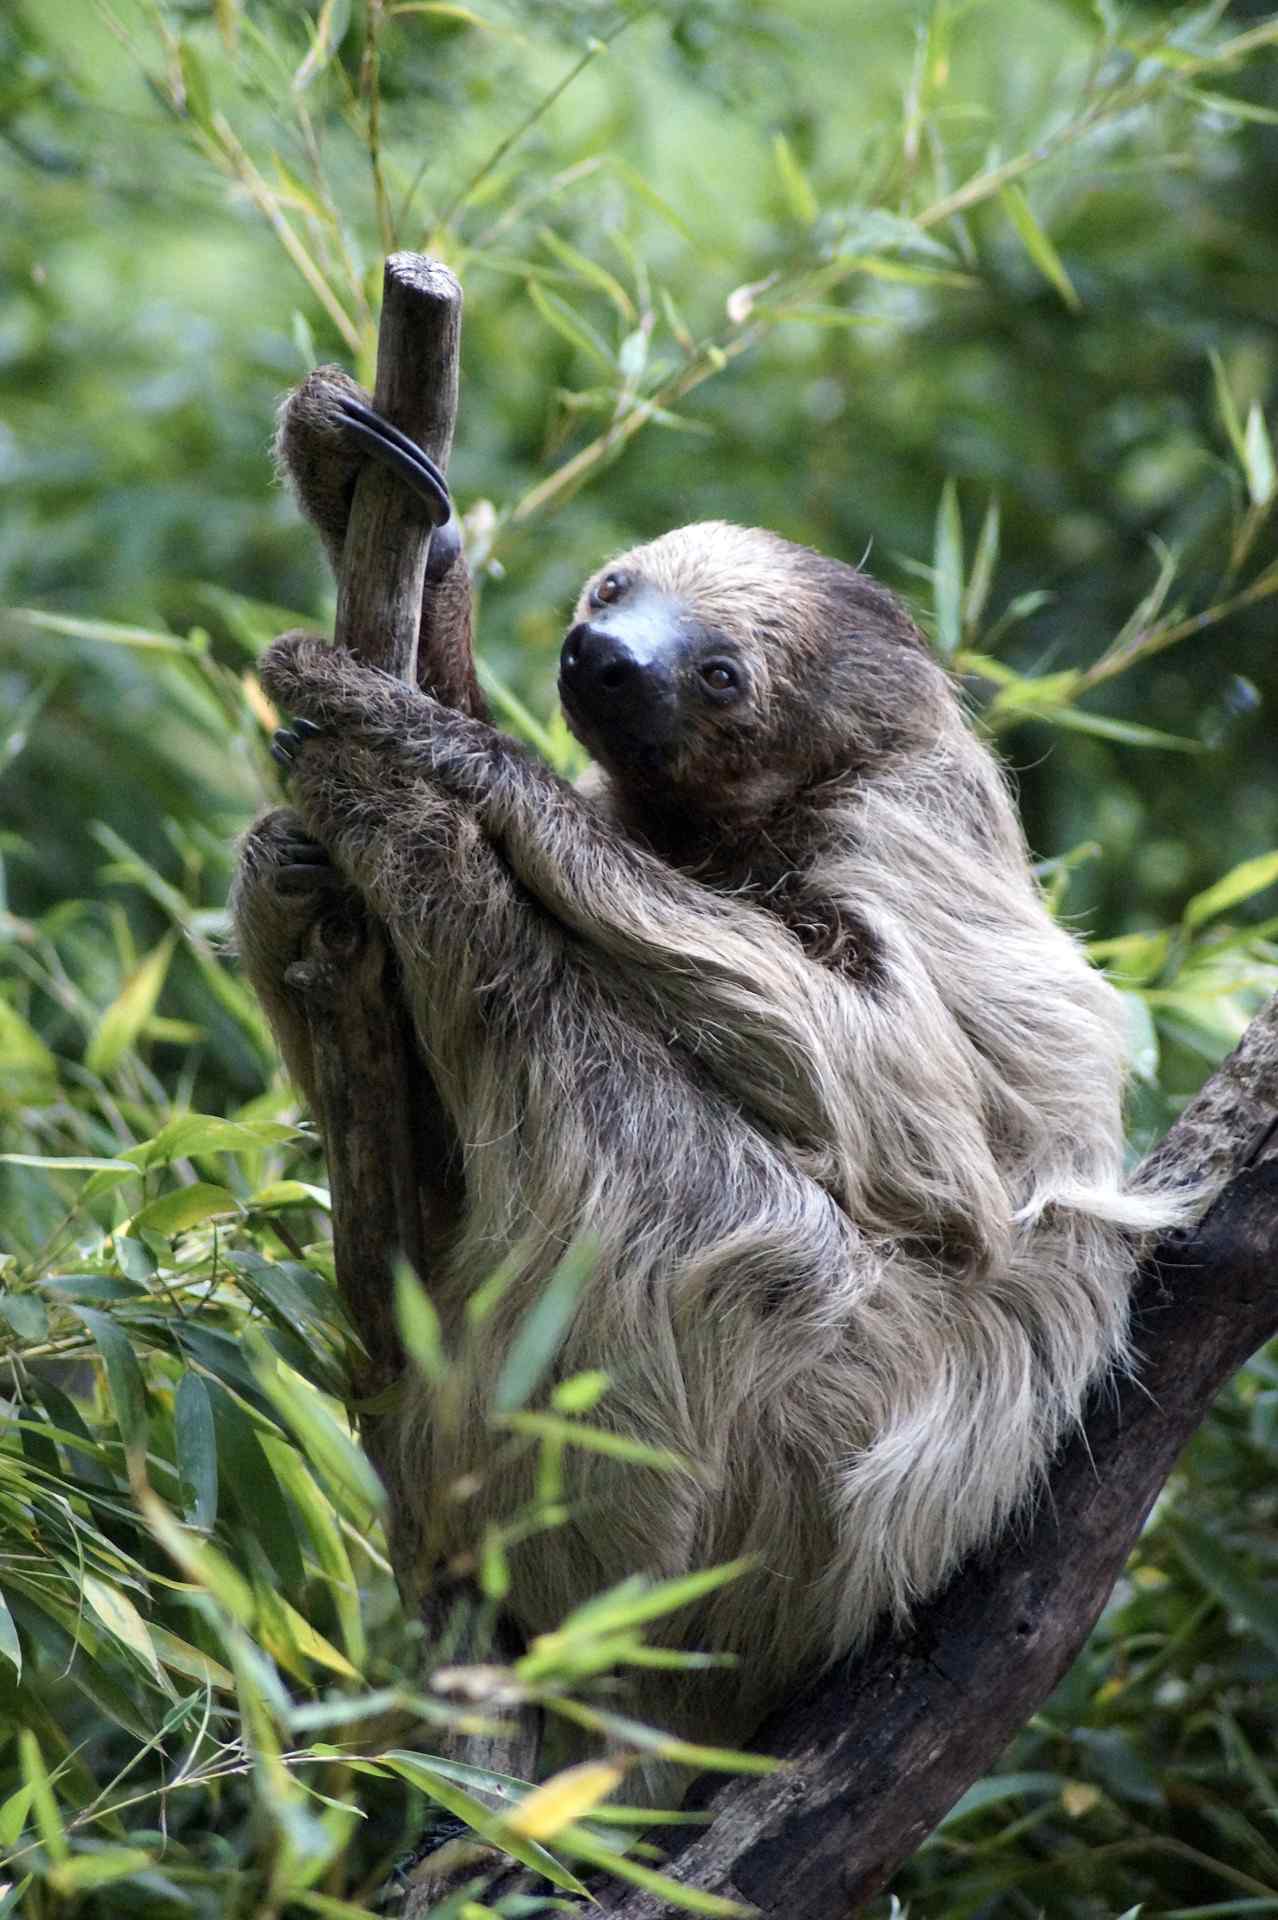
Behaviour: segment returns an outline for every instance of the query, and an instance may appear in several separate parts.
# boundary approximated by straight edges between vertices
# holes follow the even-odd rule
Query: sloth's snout
[[[680,654],[680,638],[661,608],[605,608],[570,629],[561,652],[560,691],[570,723],[575,719],[590,735],[589,743],[626,755],[660,750],[668,744],[675,726],[677,706],[676,671]]]
[[[583,622],[573,627],[566,638],[561,655],[561,680],[572,695],[590,706],[609,704],[619,696],[640,691],[645,672],[649,677],[662,671],[653,660],[645,661],[625,639],[602,628]]]

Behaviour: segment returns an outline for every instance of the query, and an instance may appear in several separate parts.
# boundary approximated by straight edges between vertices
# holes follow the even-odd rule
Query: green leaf
[[[962,635],[963,580],[963,536],[955,481],[950,477],[944,482],[937,513],[934,543],[934,570],[933,587],[938,649],[944,657],[951,658],[960,646]]]
[[[773,157],[790,210],[795,219],[805,226],[811,226],[819,215],[819,206],[812,186],[784,134],[777,132],[773,138]]]
[[[540,315],[561,336],[603,367],[610,374],[615,374],[617,370],[614,358],[603,339],[589,323],[564,300],[544,287],[533,277],[526,282],[530,299]]]
[[[313,28],[311,48],[293,76],[292,87],[295,92],[301,93],[335,56],[348,29],[350,17],[350,0],[324,0]]]
[[[1210,348],[1209,359],[1213,374],[1218,408],[1223,426],[1242,470],[1246,475],[1247,467],[1247,453],[1245,436],[1233,397],[1224,363],[1218,351]]]
[[[157,1653],[164,1667],[199,1681],[203,1685],[228,1691],[234,1688],[234,1676],[229,1670],[199,1648],[194,1646],[155,1622],[151,1622],[148,1629]]]
[[[215,1429],[207,1384],[199,1374],[187,1370],[181,1378],[174,1401],[174,1417],[176,1460],[188,1501],[186,1516],[189,1523],[203,1531],[211,1531],[216,1521],[218,1508],[218,1470]]]
[[[678,1882],[622,1854],[583,1828],[570,1825],[557,1835],[556,1842],[560,1847],[591,1864],[658,1896],[665,1902],[683,1912],[717,1917],[721,1920],[732,1920],[736,1915],[748,1919],[755,1910],[740,1903]]]
[[[591,1706],[582,1701],[558,1695],[544,1695],[544,1703],[559,1715],[594,1732],[607,1736],[612,1744],[654,1753],[677,1764],[694,1766],[697,1770],[762,1775],[780,1771],[786,1763],[758,1753],[706,1746],[686,1741],[620,1714]]]
[[[36,1827],[46,1851],[55,1865],[69,1858],[70,1848],[54,1794],[51,1779],[46,1769],[36,1735],[24,1727],[19,1733],[19,1752],[24,1782],[30,1793]]]
[[[239,1122],[212,1115],[187,1113],[171,1121],[152,1138],[128,1149],[124,1157],[142,1171],[168,1164],[179,1158],[221,1152],[248,1153],[298,1137],[296,1128],[277,1122]]]
[[[572,1610],[555,1634],[539,1637],[538,1646],[547,1640],[566,1641],[582,1631],[611,1633],[665,1616],[695,1602],[755,1569],[757,1561],[747,1558],[655,1583],[638,1576]]]
[[[207,637],[196,639],[115,623],[23,608],[14,610],[14,617],[40,630],[95,643],[108,643],[134,648],[186,655],[207,653]]]
[[[975,633],[979,628],[993,580],[999,551],[1001,510],[998,498],[991,495],[982,523],[969,579],[965,590],[961,622],[966,633]]]
[[[1089,712],[1079,708],[1062,704],[1043,708],[1039,716],[1053,725],[1142,748],[1196,754],[1207,751],[1204,743],[1197,740],[1171,735],[1143,725]]]
[[[1056,1799],[1067,1782],[1067,1776],[1058,1773],[1027,1771],[995,1775],[979,1781],[964,1794],[940,1823],[942,1828],[947,1828],[974,1814],[1008,1799],[1040,1795]]]
[[[420,1281],[408,1262],[401,1260],[396,1263],[394,1283],[394,1302],[396,1323],[408,1356],[432,1385],[440,1385],[447,1375],[448,1367],[438,1313]]]
[[[493,1393],[492,1408],[498,1414],[511,1413],[524,1405],[550,1369],[575,1314],[583,1290],[598,1263],[598,1244],[593,1235],[582,1234],[572,1243],[524,1317],[510,1345]]]
[[[241,1213],[240,1203],[228,1188],[203,1182],[176,1188],[152,1201],[134,1216],[131,1225],[136,1231],[147,1231],[171,1238],[219,1215]]]
[[[21,1342],[44,1341],[48,1332],[48,1314],[44,1302],[38,1294],[14,1292],[0,1295],[0,1313]]]
[[[56,1080],[57,1064],[54,1055],[21,1015],[0,997],[0,1077],[16,1092],[33,1093],[38,1083]]]
[[[558,1384],[551,1395],[551,1406],[559,1413],[573,1415],[592,1411],[605,1395],[610,1383],[610,1376],[602,1370],[588,1370],[573,1375]]]
[[[1244,438],[1244,464],[1250,495],[1255,507],[1266,507],[1273,498],[1278,478],[1275,472],[1274,454],[1262,411],[1257,403],[1253,403],[1249,411]]]
[[[623,1435],[543,1413],[520,1411],[497,1416],[498,1424],[528,1436],[562,1442],[636,1465],[652,1467],[662,1471],[687,1473],[692,1470],[687,1459],[674,1450],[650,1445]]]
[[[303,1446],[307,1458],[353,1521],[367,1525],[370,1516],[380,1512],[386,1503],[385,1487],[362,1451],[333,1418],[318,1391],[306,1385],[296,1373],[285,1367],[259,1334],[249,1332],[244,1342],[262,1391]]]
[[[11,1663],[15,1670],[17,1677],[21,1680],[23,1665],[21,1644],[13,1618],[2,1592],[0,1592],[0,1655]]]
[[[178,59],[186,111],[194,122],[206,133],[211,131],[213,112],[211,93],[206,69],[202,59],[189,39],[184,38],[178,46]]]
[[[241,1525],[256,1538],[287,1591],[297,1592],[304,1582],[303,1562],[291,1512],[251,1419],[219,1384],[208,1383],[219,1447],[220,1483],[223,1494],[232,1502]]]
[[[33,1796],[32,1788],[28,1785],[16,1789],[0,1803],[0,1847],[10,1849],[16,1846],[26,1826]],[[7,1910],[0,1904],[0,1915]]]
[[[1184,911],[1183,923],[1187,930],[1192,931],[1243,900],[1248,899],[1278,882],[1278,850],[1254,857],[1237,865],[1212,886],[1191,898]]]
[[[49,1886],[60,1896],[73,1897],[153,1868],[155,1858],[147,1849],[125,1846],[108,1846],[79,1854],[51,1868],[48,1877]]]
[[[1081,311],[1081,301],[1053,244],[1035,217],[1024,192],[1018,185],[1005,186],[1000,195],[1000,200],[1029,257],[1043,275],[1057,290],[1066,306],[1073,312]]]
[[[145,1449],[148,1425],[146,1390],[143,1376],[129,1338],[108,1315],[76,1304],[72,1309],[93,1337],[104,1362],[108,1391],[117,1425],[126,1447]]]
[[[633,301],[616,277],[596,261],[585,255],[549,227],[542,226],[538,236],[542,244],[575,274],[606,295],[628,326],[634,323],[636,315]]]
[[[82,1579],[82,1590],[85,1600],[109,1632],[140,1660],[157,1684],[166,1691],[171,1691],[170,1685],[163,1674],[145,1622],[132,1603],[119,1589],[92,1573],[86,1572]]]
[[[1278,1616],[1273,1605],[1273,1596],[1265,1582],[1244,1572],[1238,1562],[1203,1528],[1176,1513],[1163,1521],[1175,1551],[1207,1591],[1211,1592],[1231,1613],[1245,1622],[1249,1630],[1274,1654],[1278,1654]]]
[[[98,1021],[85,1055],[85,1064],[89,1071],[105,1078],[134,1044],[144,1025],[152,1014],[168,973],[177,938],[171,931],[129,974],[119,995]]]
[[[86,1156],[46,1156],[15,1153],[2,1153],[0,1157],[0,1162],[53,1172],[64,1171],[99,1171],[118,1172],[122,1169],[118,1161]]]
[[[496,1815],[481,1802],[423,1761],[411,1755],[397,1751],[379,1756],[382,1763],[420,1789],[439,1805],[462,1820],[482,1838],[490,1838],[522,1864],[543,1875],[561,1889],[584,1897],[587,1891],[579,1880],[540,1844],[507,1833]]]

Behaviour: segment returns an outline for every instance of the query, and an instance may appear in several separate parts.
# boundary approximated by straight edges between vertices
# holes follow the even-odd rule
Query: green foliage
[[[552,1868],[561,1895],[605,1856],[642,1885],[660,1859],[611,1800],[617,1767],[574,1768],[536,1794],[413,1753],[420,1730],[531,1696],[620,1755],[679,1748],[609,1709],[609,1673],[662,1658],[643,1631],[690,1592],[629,1582],[578,1611],[466,1704],[425,1686],[434,1659],[402,1617],[380,1537],[380,1491],[343,1411],[354,1341],[332,1283],[322,1169],[223,941],[233,836],[273,789],[256,655],[274,633],[328,608],[315,554],[268,475],[268,425],[277,393],[322,357],[371,373],[382,252],[422,244],[453,263],[467,286],[463,414],[452,474],[483,599],[481,673],[501,716],[567,771],[578,763],[550,696],[562,612],[606,551],[695,516],[753,520],[875,567],[907,590],[1015,767],[1049,897],[1087,930],[1130,1007],[1137,1145],[1153,1139],[1278,983],[1278,797],[1272,777],[1274,421],[1278,22],[1250,4],[1121,11],[1104,0],[913,0],[840,14],[812,1],[436,6],[413,0],[15,0],[0,25],[0,259],[0,479],[3,703],[0,949],[0,1913],[357,1914],[432,1802]],[[1274,1487],[1278,1369],[1257,1358],[1184,1460],[1086,1654],[996,1776],[976,1786],[897,1883],[914,1916],[1278,1912]],[[493,1419],[538,1461],[538,1507],[480,1549],[483,1588],[497,1602],[519,1528],[558,1523],[563,1449],[618,1444],[593,1418],[608,1382],[583,1374],[537,1399],[590,1252],[575,1248],[513,1346]],[[452,1367],[425,1294],[402,1275],[399,1321],[416,1366],[445,1395]]]

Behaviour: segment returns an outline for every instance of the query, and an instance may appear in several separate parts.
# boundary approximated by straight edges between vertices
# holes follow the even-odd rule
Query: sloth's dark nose
[[[652,753],[670,743],[678,720],[677,673],[684,645],[679,625],[660,602],[604,607],[570,629],[562,646],[559,681],[568,721],[582,727],[591,748],[632,757],[637,749]]]
[[[645,667],[650,673],[654,663],[643,661],[625,641],[617,635],[585,622],[572,628],[566,637],[561,656],[561,679],[571,694],[591,706],[606,705],[628,694],[633,695],[641,690]]]

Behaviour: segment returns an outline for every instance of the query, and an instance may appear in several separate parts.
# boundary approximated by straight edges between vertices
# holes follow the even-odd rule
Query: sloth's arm
[[[625,839],[587,801],[505,735],[439,705],[312,637],[292,634],[275,643],[263,663],[264,682],[280,704],[323,732],[295,749],[296,797],[307,824],[391,927],[404,908],[404,849],[421,837],[438,796],[463,812],[520,887],[557,925],[570,931],[583,960],[604,977],[623,976],[651,1005],[670,1041],[697,1058],[727,1094],[794,1149],[798,1163],[862,1219],[943,1221],[949,1235],[984,1242],[1007,1207],[981,1127],[979,1092],[959,1037],[940,1009],[916,1005],[928,983],[886,955],[872,988],[862,988],[808,957],[773,915],[700,886]]]
[[[468,714],[482,716],[487,710],[473,670],[471,579],[455,514],[450,514],[446,486],[428,457],[372,412],[368,396],[341,368],[322,365],[285,399],[278,416],[275,457],[302,511],[319,532],[334,574],[339,575],[355,484],[368,458],[376,459],[394,471],[423,502],[423,509],[435,524],[424,586],[417,678],[424,691]]]

